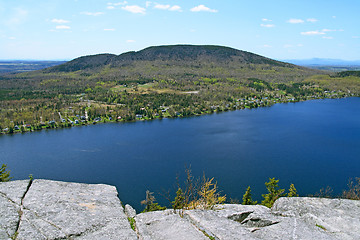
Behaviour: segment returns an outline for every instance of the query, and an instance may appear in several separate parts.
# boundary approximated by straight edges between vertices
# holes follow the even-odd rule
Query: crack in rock
[[[210,239],[218,240],[221,238],[219,238],[209,230],[201,226],[200,222],[199,222],[191,217],[189,214],[185,214],[184,219],[188,221],[191,224],[198,230],[204,234],[204,235]]]
[[[265,227],[273,225],[279,223],[278,221],[272,222],[274,221],[258,218],[259,217],[255,217],[248,219],[240,223],[247,226],[248,227]]]
[[[230,216],[228,216],[228,219],[242,223],[240,222],[242,222],[252,213],[255,211],[250,211],[248,212],[236,213]]]
[[[1,192],[0,193],[1,197],[2,196],[12,203],[18,206],[20,206],[20,205],[7,196],[5,193]]]
[[[16,227],[15,232],[15,234],[11,237],[16,240],[17,238],[18,233],[22,219],[23,215],[23,208],[24,210],[23,203],[24,199],[32,184],[33,180],[31,179],[30,179],[27,187],[26,190],[21,198],[19,214],[19,220]]]

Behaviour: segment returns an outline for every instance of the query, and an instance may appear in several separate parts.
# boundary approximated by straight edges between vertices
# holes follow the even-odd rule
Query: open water
[[[266,192],[264,183],[271,177],[278,178],[280,187],[288,189],[290,183],[294,183],[300,195],[313,194],[330,185],[336,195],[346,188],[349,178],[360,177],[360,98],[346,98],[305,101],[297,103],[277,104],[271,107],[235,111],[189,118],[156,120],[152,121],[128,123],[113,123],[57,130],[48,130],[30,133],[0,136],[0,163],[6,163],[14,179],[27,179],[30,173],[36,178],[92,183],[103,183],[116,185],[121,200],[141,210],[140,201],[145,198],[145,191],[149,189],[155,193],[155,197],[164,205],[168,202],[159,194],[169,189],[175,193],[176,175],[183,176],[185,167],[191,165],[192,172],[195,177],[201,177],[204,173],[209,177],[215,177],[221,190],[228,198],[241,199],[247,187],[251,186],[254,198],[261,200],[261,194]]]

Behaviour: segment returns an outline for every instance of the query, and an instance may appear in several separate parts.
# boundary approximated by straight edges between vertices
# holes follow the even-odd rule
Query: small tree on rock
[[[10,173],[10,171],[6,171],[6,167],[8,167],[4,164],[3,163],[0,169],[0,182],[7,182],[11,180]]]
[[[253,205],[257,204],[257,201],[253,201],[252,198],[251,193],[251,189],[249,185],[244,195],[243,196],[243,200],[242,204],[245,205]]]
[[[155,202],[156,200],[154,196],[153,197],[153,192],[150,192],[148,189],[146,192],[146,196],[145,200],[141,201],[141,204],[146,205],[144,210],[142,211],[145,212],[156,211],[161,210],[165,210],[166,208],[167,207],[162,207],[157,203]]]
[[[273,178],[269,178],[269,182],[266,182],[265,185],[268,191],[267,195],[266,193],[261,196],[265,199],[260,203],[263,205],[267,207],[271,208],[275,201],[280,197],[284,196],[284,194],[283,194],[285,190],[283,189],[279,189],[278,182],[280,181]]]
[[[174,210],[178,209],[182,209],[184,208],[186,204],[185,201],[185,197],[183,192],[181,188],[178,188],[177,193],[176,191],[176,196],[174,200],[173,202],[172,200],[172,206]]]
[[[288,192],[287,197],[298,197],[299,195],[298,196],[297,191],[294,185],[295,184],[290,184],[289,193]]]

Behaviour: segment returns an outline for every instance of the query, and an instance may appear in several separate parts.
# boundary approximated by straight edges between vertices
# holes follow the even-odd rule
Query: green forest
[[[125,53],[120,55],[104,54],[81,57],[66,63],[36,71],[17,73],[8,73],[0,75],[0,125],[1,133],[25,132],[53,128],[58,128],[107,122],[146,120],[171,117],[185,117],[239,109],[264,107],[279,103],[303,101],[312,99],[360,96],[360,74],[356,70],[337,73],[315,70],[273,60],[254,54],[226,47],[214,46],[175,45],[171,46],[152,47],[136,52]]]

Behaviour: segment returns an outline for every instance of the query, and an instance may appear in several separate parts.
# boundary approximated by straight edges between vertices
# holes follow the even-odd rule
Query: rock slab
[[[115,187],[101,184],[86,184],[41,180],[27,181],[29,180],[0,183],[0,239],[11,240],[55,240],[59,239],[80,240],[111,239],[176,240],[181,239],[204,240],[208,239],[225,240],[241,239],[252,240],[279,239],[330,240],[360,240],[360,201],[354,200],[311,198],[303,197],[281,198],[276,201],[272,209],[257,205],[253,206],[234,204],[217,205],[214,210],[188,210],[180,211],[168,210],[136,214],[135,210],[129,205],[122,207]],[[131,228],[128,218],[132,221],[135,231]]]
[[[131,228],[120,201],[115,187],[101,184],[88,184],[72,183],[44,180],[34,180],[26,193],[24,191],[28,186],[27,182],[17,181],[0,184],[1,209],[7,209],[8,217],[4,218],[1,214],[1,236],[8,237],[0,239],[6,239],[12,237],[19,240],[65,239],[137,239],[136,233]],[[13,185],[13,191],[18,192],[17,195],[8,191],[8,184]],[[2,224],[10,219],[11,224],[4,224]],[[13,201],[7,200],[6,196]],[[5,230],[6,235],[2,234]]]

